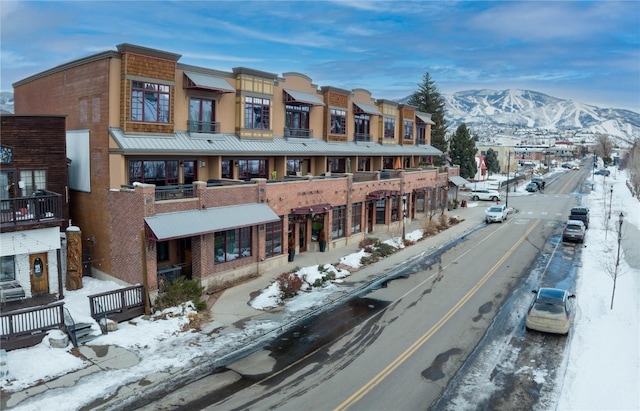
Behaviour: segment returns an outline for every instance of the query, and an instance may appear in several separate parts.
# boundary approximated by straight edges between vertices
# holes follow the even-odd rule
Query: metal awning
[[[145,221],[156,240],[160,241],[191,236],[266,223],[280,220],[280,218],[268,205],[259,203],[249,203],[231,206],[217,207],[200,210],[193,210],[181,212],[157,214],[151,217],[145,217]]]
[[[185,88],[203,89],[225,93],[235,93],[236,89],[231,86],[222,78],[203,74],[185,71],[184,73],[188,80],[185,84]]]
[[[425,123],[433,125],[435,125],[435,121],[431,120],[430,116],[423,114],[417,114],[416,112],[416,117],[418,118]]]
[[[382,114],[375,106],[367,104],[357,102],[353,102],[354,106],[357,108],[356,113],[358,110],[362,113],[381,116]]]
[[[292,102],[303,103],[312,105],[323,106],[325,105],[318,97],[310,93],[302,92],[288,89],[284,89],[285,94],[285,103],[287,102],[291,103]]]
[[[310,214],[321,214],[326,212],[332,209],[331,204],[326,203],[320,204],[308,206],[299,207],[291,209],[291,214],[301,215]]]
[[[457,176],[452,176],[448,178],[450,182],[457,186],[464,186],[468,184],[472,184],[469,181],[461,177]]]

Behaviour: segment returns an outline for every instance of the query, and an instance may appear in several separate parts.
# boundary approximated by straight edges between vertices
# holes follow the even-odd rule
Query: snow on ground
[[[560,384],[557,410],[640,410],[640,303],[640,255],[624,255],[640,249],[640,203],[631,196],[621,173],[614,171],[607,180],[600,176],[593,179],[594,189],[586,199],[592,214],[586,241],[586,249],[576,292],[578,307],[572,332],[566,372]],[[118,332],[99,337],[99,344],[120,346],[137,354],[140,364],[123,370],[110,370],[87,377],[101,383],[82,384],[81,392],[69,386],[63,392],[45,396],[28,409],[57,409],[63,400],[67,409],[78,409],[93,398],[102,398],[107,390],[128,382],[136,381],[151,373],[165,371],[175,366],[183,366],[203,355],[212,355],[231,344],[244,343],[279,325],[268,322],[254,322],[238,333],[219,335],[213,341],[205,334],[183,330],[189,319],[190,308],[188,304],[167,311],[150,319],[139,318],[119,324]],[[8,374],[0,379],[0,387],[6,392],[13,392],[90,365],[64,349],[51,348],[48,337],[40,345],[7,353]],[[83,289],[65,292],[65,305],[77,321],[93,322],[88,311],[87,296],[122,287],[116,283],[83,277]],[[329,281],[285,302],[284,309],[294,313],[322,303],[333,291],[334,285]],[[610,308],[617,243],[617,234],[613,226],[621,210],[625,215],[622,230],[623,239],[634,245],[621,253],[613,310]],[[251,302],[255,308],[267,308],[281,303],[277,283],[273,283]],[[340,259],[340,265],[359,269],[361,257],[368,255],[364,249]],[[302,275],[311,283],[324,275],[316,266],[302,268]],[[322,270],[334,272],[337,281],[350,274],[348,270],[337,268],[327,264]],[[423,234],[417,229],[406,236],[415,241]],[[60,338],[60,331],[52,331],[48,336]],[[399,239],[392,239],[392,245],[403,246]],[[633,268],[624,258],[635,259]],[[610,204],[612,218],[606,224]],[[518,194],[528,194],[519,186]],[[538,378],[545,378],[544,373],[534,374]],[[87,390],[88,385],[96,388],[94,392]],[[571,172],[559,168],[556,172]],[[610,201],[610,188],[614,197]]]

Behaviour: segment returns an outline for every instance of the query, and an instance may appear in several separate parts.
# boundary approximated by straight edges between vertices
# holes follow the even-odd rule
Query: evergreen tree
[[[424,74],[423,83],[418,84],[418,91],[414,92],[407,103],[415,107],[420,111],[431,114],[431,118],[435,123],[431,129],[431,145],[444,153],[447,153],[448,147],[446,139],[447,127],[445,119],[445,103],[435,83],[431,78],[428,72]],[[435,165],[442,165],[445,161],[441,158],[434,158]]]
[[[498,159],[498,155],[496,151],[491,148],[489,148],[486,153],[485,157],[485,161],[490,175],[494,173],[499,173],[500,171],[500,165]]]
[[[477,171],[476,158],[475,160],[477,149],[475,143],[471,137],[468,129],[464,123],[457,128],[455,133],[452,137],[450,143],[450,148],[449,152],[453,165],[460,165],[460,176],[467,179],[474,178]]]

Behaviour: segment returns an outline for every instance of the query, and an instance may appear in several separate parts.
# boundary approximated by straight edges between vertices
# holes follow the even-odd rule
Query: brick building
[[[151,289],[180,274],[199,280],[205,286],[216,290],[286,262],[291,247],[295,252],[319,252],[317,238],[323,230],[329,249],[362,240],[367,232],[399,229],[405,208],[408,219],[424,217],[428,210],[444,206],[457,197],[458,168],[433,168],[432,158],[443,154],[430,145],[431,116],[403,103],[373,98],[367,90],[315,86],[309,77],[299,73],[274,74],[247,68],[234,68],[230,73],[180,63],[178,54],[123,43],[114,51],[108,51],[59,66],[14,83],[15,113],[56,113],[67,116],[67,152],[74,166],[70,171],[71,218],[83,231],[86,275],[118,279],[127,284],[141,283],[144,275]]]

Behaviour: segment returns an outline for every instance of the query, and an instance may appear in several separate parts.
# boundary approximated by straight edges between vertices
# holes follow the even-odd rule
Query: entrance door
[[[299,234],[299,252],[303,252],[306,251],[306,230],[307,224],[306,220],[298,222]]]
[[[41,294],[49,293],[47,253],[36,254],[30,255],[30,272],[31,292],[33,296]]]
[[[367,232],[369,233],[373,232],[374,223],[375,209],[374,204],[375,203],[371,202],[367,204]]]

